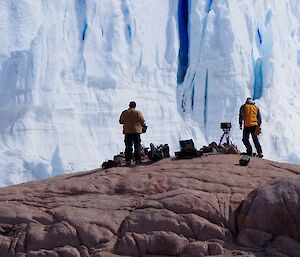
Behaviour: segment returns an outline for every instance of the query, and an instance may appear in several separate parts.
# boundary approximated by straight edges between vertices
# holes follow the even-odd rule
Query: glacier
[[[233,123],[231,136],[240,149],[244,150],[238,123],[238,109],[248,96],[253,97],[261,110],[263,121],[260,139],[266,158],[288,162],[300,163],[300,105],[298,92],[300,83],[300,6],[297,0],[143,0],[55,0],[51,1],[37,0],[0,0],[0,29],[2,36],[0,43],[0,168],[0,186],[20,183],[30,180],[42,179],[61,174],[100,167],[103,161],[124,150],[122,128],[118,121],[120,113],[128,107],[129,100],[137,101],[137,108],[143,112],[148,126],[148,132],[142,135],[143,145],[169,143],[172,152],[179,149],[178,140],[192,138],[198,148],[212,141],[218,141],[222,133],[219,127],[220,122],[228,121]]]

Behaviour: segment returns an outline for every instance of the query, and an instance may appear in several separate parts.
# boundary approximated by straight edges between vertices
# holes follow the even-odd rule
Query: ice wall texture
[[[300,162],[300,138],[297,134],[300,129],[300,105],[299,101],[300,77],[300,18],[299,14],[300,8],[299,1],[295,0],[287,1],[283,0],[265,1],[242,1],[220,0],[192,1],[182,1],[188,8],[188,37],[189,44],[188,59],[188,67],[185,72],[185,77],[179,81],[178,90],[178,108],[184,118],[187,117],[193,120],[200,126],[205,138],[209,142],[215,140],[219,134],[219,123],[223,121],[231,121],[233,125],[233,138],[243,151],[244,147],[241,143],[241,133],[238,127],[237,115],[240,106],[248,96],[252,96],[260,108],[263,116],[262,133],[261,138],[264,154],[268,158],[285,161]],[[182,11],[177,13],[182,16]]]
[[[210,141],[217,141],[221,135],[219,123],[223,121],[232,121],[234,127],[232,136],[242,149],[240,132],[237,123],[237,114],[239,107],[249,95],[255,97],[264,118],[262,141],[265,157],[299,162],[300,148],[299,130],[300,104],[297,98],[299,87],[300,44],[299,7],[296,0],[251,1],[241,0],[145,0],[69,0],[37,1],[23,0],[18,1],[0,0],[0,29],[2,36],[0,43],[0,166],[1,186],[33,179],[40,179],[63,173],[99,167],[103,160],[123,150],[123,138],[118,120],[120,112],[126,108],[130,100],[136,100],[138,109],[143,111],[149,127],[147,134],[143,135],[143,143],[169,143],[173,152],[178,146],[178,140],[193,138],[198,148]]]
[[[94,0],[68,0],[40,1],[22,0],[18,1],[0,0],[0,29],[2,36],[0,43],[0,166],[1,186],[33,179],[40,179],[66,172],[76,171],[100,167],[103,161],[124,150],[122,127],[118,122],[120,113],[127,108],[130,100],[137,101],[137,108],[143,111],[148,125],[148,132],[143,137],[143,144],[148,145],[152,142],[156,144],[170,143],[174,151],[179,139],[194,137],[201,143],[204,139],[199,128],[184,123],[177,110],[176,95],[177,60],[178,54],[177,1],[152,0],[148,1]]]

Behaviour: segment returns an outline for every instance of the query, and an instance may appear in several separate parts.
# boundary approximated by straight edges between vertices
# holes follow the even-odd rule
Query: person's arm
[[[242,129],[243,122],[244,116],[245,109],[244,111],[245,106],[243,104],[240,108],[239,113],[239,121],[240,129]]]
[[[124,114],[126,110],[124,110],[121,114],[119,119],[119,123],[122,124],[124,124],[125,123],[124,118]]]
[[[261,116],[258,106],[257,108],[257,116],[258,126],[260,127],[262,122],[261,117]]]
[[[139,117],[140,115],[140,123],[141,125],[145,123],[145,120],[143,115],[141,111]]]

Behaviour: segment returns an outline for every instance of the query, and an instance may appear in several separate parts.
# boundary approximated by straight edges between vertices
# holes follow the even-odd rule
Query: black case
[[[243,155],[239,161],[239,164],[242,166],[247,166],[248,165],[250,161],[250,157],[245,155],[244,156]]]

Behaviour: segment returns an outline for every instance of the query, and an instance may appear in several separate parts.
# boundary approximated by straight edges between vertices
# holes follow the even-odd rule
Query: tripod
[[[223,130],[224,132],[220,139],[219,144],[220,146],[222,142],[225,136],[226,136],[226,141],[227,145],[234,145],[234,143],[232,139],[229,134],[230,130],[230,128],[224,128]]]

